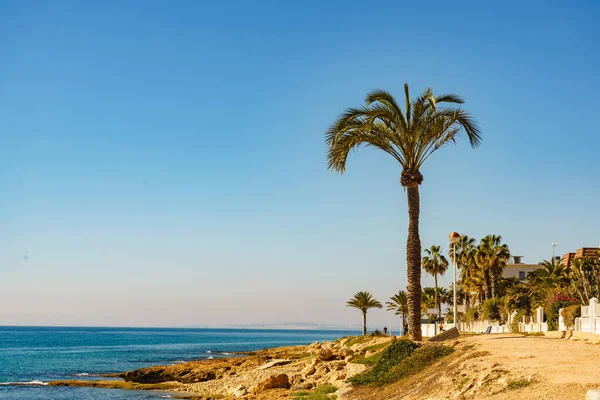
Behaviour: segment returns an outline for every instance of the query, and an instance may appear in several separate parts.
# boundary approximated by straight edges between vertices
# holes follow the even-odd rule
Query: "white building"
[[[514,277],[523,280],[527,278],[529,274],[535,270],[543,267],[537,264],[528,264],[522,263],[522,256],[513,256],[512,263],[507,264],[503,272],[503,277],[507,278],[510,277]]]

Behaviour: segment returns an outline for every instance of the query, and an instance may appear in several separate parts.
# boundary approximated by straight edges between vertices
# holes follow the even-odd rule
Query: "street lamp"
[[[554,263],[555,253],[555,248],[557,247],[558,243],[554,242],[552,244],[553,252],[552,259],[552,263]]]
[[[454,325],[458,330],[457,309],[457,304],[456,281],[456,246],[460,239],[460,234],[456,232],[452,232],[449,236],[450,243],[454,245],[453,260],[453,317]]]

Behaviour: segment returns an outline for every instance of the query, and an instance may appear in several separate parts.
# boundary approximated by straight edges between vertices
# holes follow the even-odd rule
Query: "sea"
[[[303,344],[309,344],[315,341],[333,340],[343,336],[360,334],[356,331],[322,330],[219,329],[60,327],[0,327],[0,399],[39,400],[57,399],[82,400],[106,399],[111,400],[169,398],[166,392],[128,391],[113,389],[58,387],[46,386],[49,381],[65,379],[100,379],[99,374],[114,373],[156,365],[165,365],[181,363],[192,360],[234,356],[231,352],[246,352],[272,347]]]

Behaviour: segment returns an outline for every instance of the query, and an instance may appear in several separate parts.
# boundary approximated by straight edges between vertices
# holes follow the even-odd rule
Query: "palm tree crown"
[[[329,169],[342,173],[346,170],[347,157],[350,151],[363,145],[377,148],[391,155],[402,167],[400,182],[407,190],[409,221],[407,241],[407,266],[409,321],[409,329],[411,337],[416,340],[421,340],[421,283],[421,246],[419,234],[419,193],[418,186],[424,181],[420,169],[428,157],[443,146],[456,142],[457,136],[464,130],[472,147],[478,147],[481,140],[479,128],[470,115],[459,107],[453,106],[462,104],[463,100],[454,94],[434,95],[431,89],[424,90],[423,94],[411,101],[408,84],[404,84],[405,104],[403,111],[392,94],[382,90],[376,90],[367,94],[364,107],[346,109],[325,133],[328,148],[327,159]]]
[[[347,301],[346,305],[361,310],[363,317],[363,335],[366,335],[366,318],[367,310],[371,308],[377,308],[381,309],[383,307],[381,303],[377,300],[373,298],[371,293],[365,291],[361,291],[356,293],[351,299]]]
[[[408,300],[406,292],[401,289],[397,294],[389,298],[391,301],[386,302],[388,312],[389,311],[394,311],[396,315],[400,315],[402,322],[402,327],[404,334],[406,331],[406,317],[408,313]]]

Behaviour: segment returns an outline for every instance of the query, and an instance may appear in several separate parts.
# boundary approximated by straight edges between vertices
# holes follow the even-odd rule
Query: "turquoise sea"
[[[45,382],[61,379],[94,379],[98,374],[119,372],[148,366],[180,363],[194,359],[227,357],[229,352],[250,351],[271,347],[299,344],[308,344],[315,341],[331,340],[343,336],[360,334],[356,331],[297,330],[213,329],[129,328],[26,327],[0,327],[0,399],[38,400],[55,399],[83,400],[98,399],[120,400],[125,399],[153,399],[165,397],[165,393],[124,391],[111,389],[55,387],[44,386]]]

